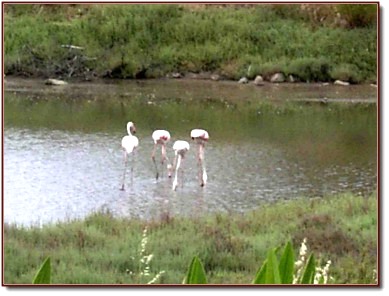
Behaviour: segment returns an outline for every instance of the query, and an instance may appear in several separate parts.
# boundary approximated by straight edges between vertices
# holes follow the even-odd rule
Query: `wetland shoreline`
[[[182,89],[182,95],[190,100],[201,99],[209,100],[216,99],[221,99],[229,101],[254,101],[258,100],[281,101],[292,101],[310,103],[329,103],[333,102],[346,103],[378,103],[378,91],[376,85],[366,84],[343,86],[325,83],[273,83],[267,82],[259,87],[251,82],[247,84],[240,84],[235,81],[224,80],[216,81],[201,79],[182,78],[178,79],[167,78],[135,80],[117,79],[96,79],[92,81],[84,81],[72,78],[66,85],[45,85],[45,79],[35,78],[23,78],[15,76],[6,76],[3,84],[5,92],[14,93],[28,93],[34,95],[50,95],[73,96],[78,98],[94,96],[94,92],[99,94],[117,94],[122,98],[130,98],[142,92],[154,99],[170,99],[174,99],[178,95],[165,91],[160,94],[149,92],[160,85],[170,86],[172,91]],[[225,90],[225,97],[218,93],[221,89]],[[296,95],[292,93],[303,93],[304,95]]]

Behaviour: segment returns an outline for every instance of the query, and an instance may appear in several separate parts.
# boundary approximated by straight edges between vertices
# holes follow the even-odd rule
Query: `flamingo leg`
[[[166,158],[166,146],[163,144],[161,144],[161,151],[162,155],[161,164],[163,165]]]
[[[181,177],[182,183],[181,181],[181,186],[183,189],[184,181],[184,170],[185,169],[181,168]],[[182,167],[183,167],[184,159],[184,155],[181,160]]]
[[[125,184],[125,178],[127,167],[127,160],[128,158],[127,153],[124,149],[124,168],[122,181],[122,185],[121,190],[124,190]]]
[[[161,174],[163,178],[163,168],[166,156],[166,148],[164,144],[161,144],[161,152],[162,156],[161,160],[162,172]]]
[[[169,178],[171,178],[171,167],[170,162],[167,156],[166,150],[166,146],[165,143],[161,144],[161,150],[162,156],[161,163],[163,168],[165,162],[166,160],[168,164],[167,165],[167,173]]]
[[[201,166],[200,151],[200,145],[198,145],[197,155],[197,159],[198,175],[198,179],[201,183],[200,179],[201,181]]]
[[[204,155],[204,144],[200,144],[199,147],[199,176],[201,181],[200,185],[201,187],[205,186],[207,179],[207,175],[205,166]]]
[[[157,148],[157,144],[154,144],[154,147],[152,152],[152,156],[151,156],[155,167],[156,173],[156,180],[158,180],[159,176],[159,174],[157,164],[155,158],[155,153]]]
[[[131,162],[132,160],[131,169],[131,186],[133,186],[134,171],[135,157],[135,151],[132,152],[132,157]]]

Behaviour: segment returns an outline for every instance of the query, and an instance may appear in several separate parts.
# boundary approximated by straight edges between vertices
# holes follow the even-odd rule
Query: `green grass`
[[[5,74],[10,75],[55,76],[64,78],[75,77],[91,78],[95,76],[121,78],[157,78],[175,71],[196,73],[206,71],[218,73],[228,79],[236,79],[244,75],[254,78],[258,74],[268,77],[276,71],[292,74],[301,81],[327,81],[349,77],[352,83],[376,80],[377,66],[377,22],[376,5],[311,5],[311,10],[303,9],[301,5],[253,5],[246,7],[230,5],[221,8],[215,5],[201,6],[197,10],[188,5],[40,5],[20,5],[6,4],[4,22]],[[82,46],[84,50],[69,50],[60,46],[64,44]],[[337,24],[337,12],[342,9],[341,18],[345,24]],[[247,74],[250,64],[252,70]]]
[[[377,197],[373,195],[368,197],[356,196],[348,193],[336,196],[312,199],[303,198],[292,201],[283,201],[265,205],[258,209],[244,214],[211,214],[203,217],[189,218],[164,216],[159,220],[148,221],[130,220],[122,218],[115,218],[109,213],[99,213],[93,214],[83,220],[72,221],[45,226],[41,228],[4,225],[4,284],[27,284],[31,282],[39,267],[47,256],[51,256],[52,274],[51,279],[53,284],[130,284],[139,283],[140,279],[129,272],[139,272],[139,257],[143,228],[148,226],[147,244],[143,254],[154,254],[153,258],[150,262],[150,273],[154,275],[161,271],[165,271],[157,283],[168,284],[181,284],[193,256],[197,256],[203,264],[209,284],[249,284],[271,248],[284,245],[288,239],[292,241],[296,251],[305,236],[309,250],[314,252],[316,260],[323,266],[328,259],[332,261],[330,273],[336,284],[374,284],[373,270],[377,268]],[[143,283],[151,278],[142,278]]]

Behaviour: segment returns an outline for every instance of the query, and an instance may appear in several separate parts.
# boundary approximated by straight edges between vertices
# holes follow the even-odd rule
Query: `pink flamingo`
[[[131,177],[131,182],[133,177],[134,157],[134,152],[137,147],[138,147],[139,143],[139,141],[137,137],[132,134],[136,134],[136,130],[135,126],[133,122],[128,122],[127,125],[127,129],[128,135],[124,136],[122,139],[121,143],[124,153],[124,168],[122,185],[121,190],[124,190],[125,178],[127,168],[128,156],[130,154],[132,154],[132,158]]]
[[[175,177],[173,181],[172,190],[176,190],[178,183],[178,173],[180,169],[181,163],[184,159],[186,152],[189,151],[190,147],[189,143],[187,141],[177,140],[173,145],[173,149],[175,152],[175,156],[173,164],[173,168],[175,168]]]
[[[158,168],[155,159],[155,153],[158,145],[161,145],[161,149],[162,155],[161,164],[163,165],[165,160],[167,160],[168,162],[167,168],[168,170],[168,177],[171,177],[171,166],[168,159],[166,153],[166,143],[171,139],[170,134],[168,131],[164,130],[155,130],[152,135],[152,138],[154,142],[154,147],[152,153],[152,159],[155,166],[156,172],[156,178],[158,181],[159,175]]]
[[[209,135],[207,131],[202,129],[193,129],[191,132],[191,137],[198,145],[198,149],[197,154],[198,160],[199,174],[200,186],[205,186],[207,181],[207,175],[205,165],[204,153],[205,151],[205,144],[209,139]]]

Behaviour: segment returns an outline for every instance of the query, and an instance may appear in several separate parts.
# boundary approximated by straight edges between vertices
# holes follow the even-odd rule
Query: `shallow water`
[[[35,225],[83,217],[95,211],[108,210],[115,215],[145,219],[158,219],[166,215],[178,215],[195,216],[210,212],[243,212],[277,200],[322,196],[344,192],[353,192],[357,194],[368,194],[376,190],[376,116],[374,107],[314,107],[306,105],[286,109],[261,104],[253,106],[224,104],[212,100],[203,105],[173,101],[162,103],[155,97],[155,103],[150,103],[148,95],[127,105],[111,103],[105,101],[57,99],[52,93],[32,98],[26,92],[16,95],[7,94],[5,100],[4,156],[4,222],[9,223]],[[166,173],[157,181],[153,164],[150,157],[153,146],[151,135],[153,129],[167,127],[173,135],[168,147],[168,155],[171,162],[174,157],[172,146],[175,139],[189,140],[190,127],[206,127],[210,133],[210,140],[205,151],[208,183],[203,189],[197,179],[196,146],[193,142],[183,164],[183,174],[176,192],[171,189],[172,179],[167,178]],[[120,190],[124,165],[120,142],[126,131],[125,124],[130,119],[138,123],[139,148],[128,166],[125,191]]]

